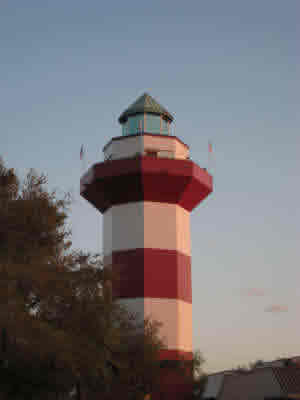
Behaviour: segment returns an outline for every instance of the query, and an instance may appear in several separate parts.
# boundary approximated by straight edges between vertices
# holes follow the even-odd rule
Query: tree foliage
[[[196,350],[193,354],[193,358],[191,364],[191,373],[189,377],[189,380],[191,385],[192,391],[185,396],[185,400],[191,400],[196,398],[200,398],[202,393],[203,393],[207,380],[207,376],[204,372],[203,370],[203,366],[205,362],[205,360],[200,350]]]
[[[257,368],[264,366],[264,361],[260,359],[259,359],[253,362],[248,363],[248,366],[247,364],[239,365],[234,369],[235,371],[243,373],[244,371],[245,373]]]
[[[159,372],[158,353],[162,346],[158,336],[159,325],[151,321],[146,321],[142,325],[113,299],[110,291],[111,269],[103,267],[100,255],[71,249],[71,233],[67,226],[67,212],[71,202],[69,194],[59,199],[56,192],[47,192],[47,178],[31,169],[22,183],[12,169],[7,169],[1,160],[0,166],[0,392],[4,399],[46,399],[70,397],[72,393],[77,399],[98,398],[101,392],[103,398],[112,399],[121,394],[123,398],[141,398],[155,386]]]
[[[252,370],[256,368],[262,367],[264,365],[264,361],[260,359],[257,360],[251,363],[249,363],[249,369]]]

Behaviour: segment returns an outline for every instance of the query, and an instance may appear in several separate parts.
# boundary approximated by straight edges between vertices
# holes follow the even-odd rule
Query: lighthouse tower
[[[150,317],[162,323],[160,333],[165,342],[165,349],[161,353],[161,361],[192,360],[192,294],[191,271],[190,213],[212,190],[212,178],[205,169],[201,168],[190,159],[188,146],[175,136],[171,135],[172,115],[146,92],[121,114],[119,119],[122,129],[122,136],[112,138],[103,149],[104,161],[93,165],[81,179],[81,195],[97,208],[103,215],[103,251],[105,264],[121,266],[121,279],[113,290],[123,303],[143,318]]]

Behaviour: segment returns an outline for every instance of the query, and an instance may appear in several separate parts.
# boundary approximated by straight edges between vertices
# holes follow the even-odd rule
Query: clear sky
[[[175,134],[191,147],[191,157],[203,167],[207,167],[208,141],[212,140],[214,151],[214,193],[192,213],[191,227],[192,237],[193,309],[194,347],[202,351],[207,360],[206,367],[208,372],[225,369],[260,358],[267,360],[278,357],[300,354],[300,269],[299,256],[300,222],[299,155],[300,151],[299,78],[299,0],[218,0],[203,1],[155,0],[147,1],[51,0],[1,0],[0,5],[0,152],[8,167],[15,167],[21,176],[30,166],[48,175],[50,187],[73,192],[74,202],[70,218],[74,247],[101,251],[102,235],[101,215],[79,195],[79,180],[83,169],[79,157],[80,145],[85,145],[87,166],[102,159],[102,147],[113,137],[122,134],[117,119],[121,112],[146,90],[171,112],[175,114]]]

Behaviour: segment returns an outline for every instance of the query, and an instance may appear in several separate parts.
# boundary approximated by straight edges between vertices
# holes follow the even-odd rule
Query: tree
[[[264,365],[264,361],[260,359],[257,360],[253,362],[251,362],[247,365],[248,364],[238,365],[234,370],[234,371],[244,373],[248,372],[256,368],[262,367]]]
[[[256,368],[262,367],[264,365],[264,361],[260,359],[257,360],[251,363],[249,363],[249,369],[252,370]]]
[[[140,398],[155,386],[159,372],[158,354],[162,344],[158,337],[159,326],[151,321],[145,321],[145,327],[137,324],[137,320],[132,316],[112,298],[110,287],[112,276],[111,269],[103,266],[100,255],[71,249],[71,233],[66,226],[67,212],[72,200],[68,194],[60,199],[55,192],[49,193],[46,188],[47,178],[30,169],[24,181],[20,182],[13,169],[7,169],[0,160],[0,369],[0,392],[5,398],[20,399],[58,398],[73,393],[77,399],[98,398],[101,392],[106,399],[116,398],[117,393],[122,393],[122,398]]]
[[[200,350],[196,350],[193,354],[193,358],[191,364],[191,370],[190,381],[192,389],[191,393],[187,394],[186,400],[191,400],[196,397],[199,398],[204,390],[207,379],[207,375],[204,373],[203,369],[203,365],[205,362],[205,360]]]
[[[200,350],[196,350],[193,355],[192,365],[193,375],[196,378],[200,377],[204,374],[203,369],[203,364],[205,363],[205,359],[202,354]]]

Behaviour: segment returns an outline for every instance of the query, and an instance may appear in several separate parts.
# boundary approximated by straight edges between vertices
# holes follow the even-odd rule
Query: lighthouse
[[[104,160],[93,165],[81,178],[81,195],[103,214],[103,246],[104,264],[113,266],[121,266],[119,283],[113,288],[114,294],[131,310],[142,318],[149,317],[161,323],[160,334],[165,344],[165,349],[161,351],[160,358],[174,363],[179,360],[191,360],[193,356],[192,335],[192,288],[191,265],[190,214],[193,209],[212,192],[212,176],[203,168],[194,163],[190,157],[189,148],[181,139],[173,135],[172,122],[174,117],[146,92],[124,111],[119,118],[122,134],[111,139],[103,148]]]

